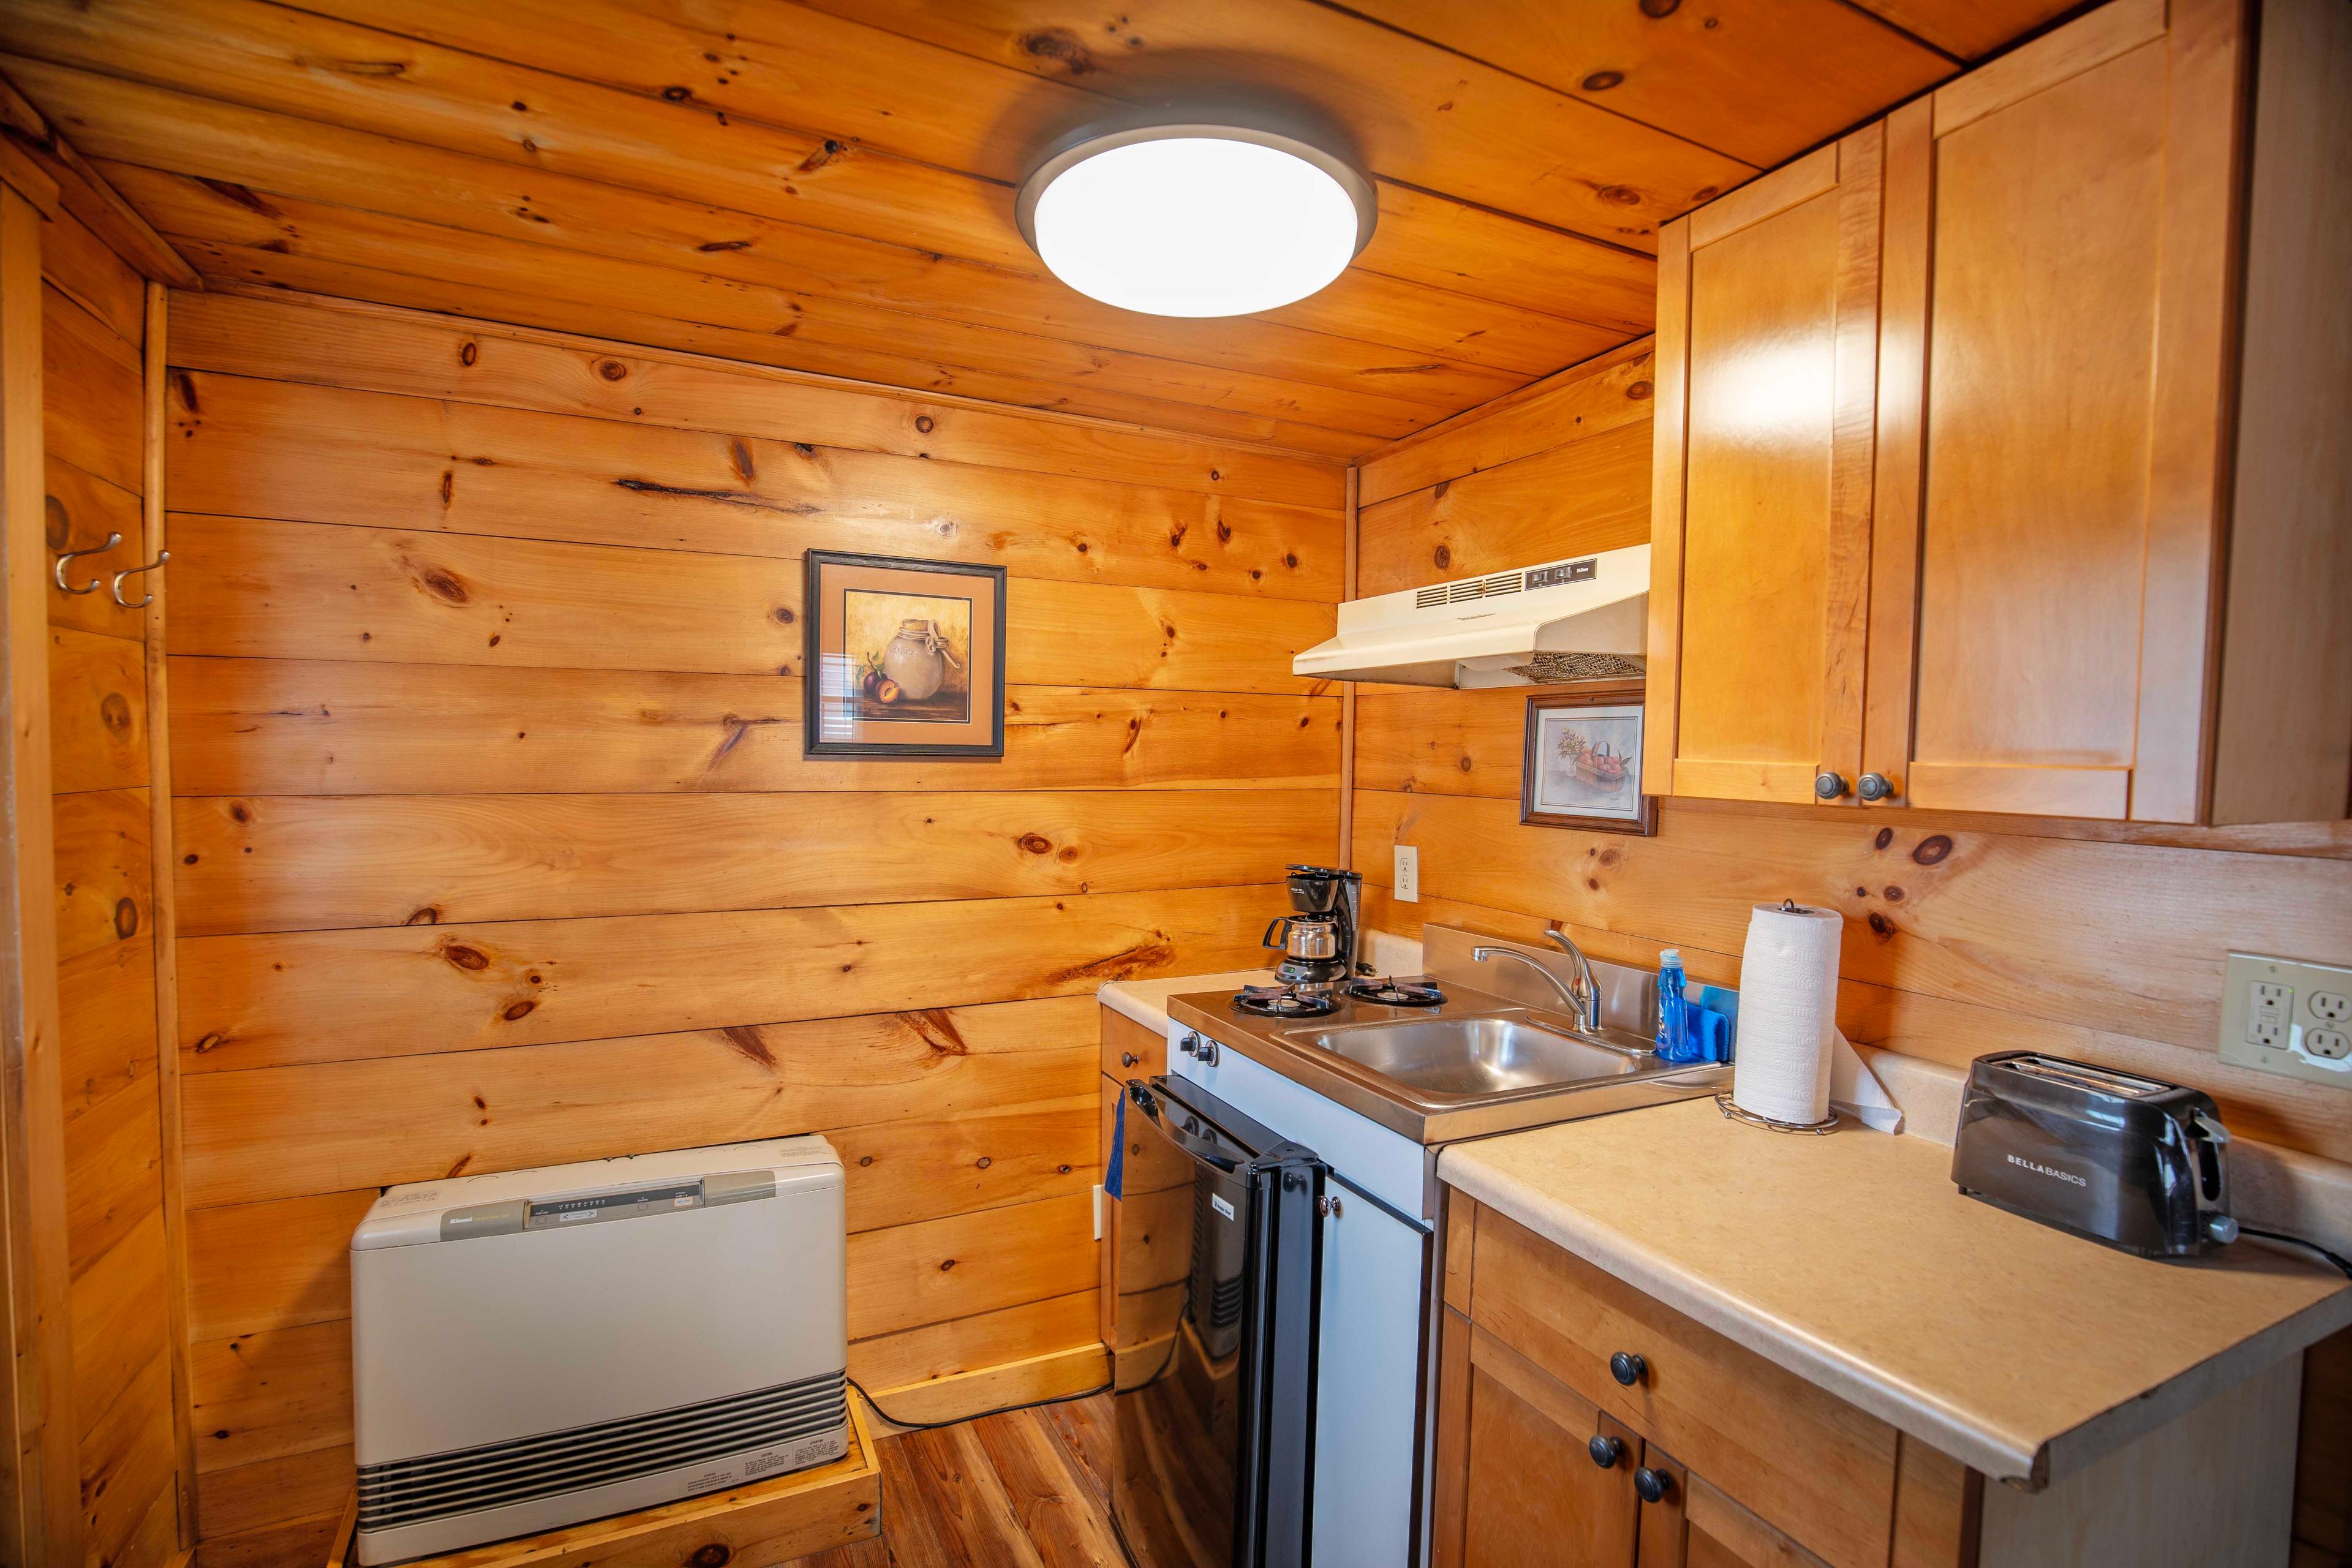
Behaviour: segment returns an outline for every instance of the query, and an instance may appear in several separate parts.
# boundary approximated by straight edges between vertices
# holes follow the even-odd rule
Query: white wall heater
[[[844,1174],[829,1142],[813,1135],[391,1187],[371,1208],[351,1240],[360,1563],[381,1564],[541,1531],[733,1486],[841,1457],[847,1450]]]

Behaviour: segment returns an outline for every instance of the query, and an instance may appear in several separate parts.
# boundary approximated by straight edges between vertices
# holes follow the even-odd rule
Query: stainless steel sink
[[[1713,1093],[1729,1083],[1727,1064],[1666,1064],[1649,1049],[1649,1038],[1609,1023],[1593,1031],[1566,1012],[1481,990],[1450,975],[1444,978],[1447,1000],[1434,1010],[1412,1011],[1349,998],[1330,1016],[1314,1021],[1253,1016],[1234,1010],[1232,992],[1173,996],[1169,1016],[1189,1031],[1204,1066],[1228,1049],[1392,1131],[1426,1146]]]
[[[1626,1075],[1638,1071],[1654,1059],[1622,1047],[1544,1026],[1524,1016],[1492,1016],[1414,1018],[1287,1030],[1285,1037],[1335,1054],[1425,1096],[1468,1100]]]

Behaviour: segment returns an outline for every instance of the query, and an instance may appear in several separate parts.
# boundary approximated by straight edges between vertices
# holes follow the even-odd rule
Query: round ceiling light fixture
[[[1015,212],[1024,237],[1056,277],[1082,294],[1121,309],[1164,316],[1201,318],[1250,314],[1306,298],[1334,281],[1370,239],[1377,218],[1377,199],[1370,176],[1331,148],[1339,139],[1260,111],[1244,115],[1229,110],[1083,129],[1061,140],[1021,184]]]

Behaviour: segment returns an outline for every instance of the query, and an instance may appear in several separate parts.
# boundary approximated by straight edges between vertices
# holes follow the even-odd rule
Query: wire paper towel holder
[[[1801,1123],[1782,1121],[1762,1116],[1737,1106],[1732,1100],[1731,1091],[1726,1090],[1714,1095],[1715,1102],[1727,1119],[1780,1132],[1826,1135],[1836,1128],[1841,1117],[1834,1111],[1821,1121]]]

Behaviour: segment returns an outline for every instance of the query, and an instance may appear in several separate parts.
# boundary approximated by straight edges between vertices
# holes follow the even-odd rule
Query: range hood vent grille
[[[1528,663],[1510,667],[1511,673],[1523,677],[1531,684],[1544,685],[1610,679],[1640,679],[1645,678],[1645,666],[1637,660],[1604,654],[1540,652],[1533,655]]]
[[[1428,586],[1415,592],[1414,608],[1425,609],[1517,594],[1525,590],[1525,571],[1515,570],[1481,578],[1465,579]]]
[[[1293,672],[1304,678],[1471,688],[1641,678],[1644,668],[1650,548],[1644,543],[1343,602],[1337,610],[1335,636],[1294,656]]]

